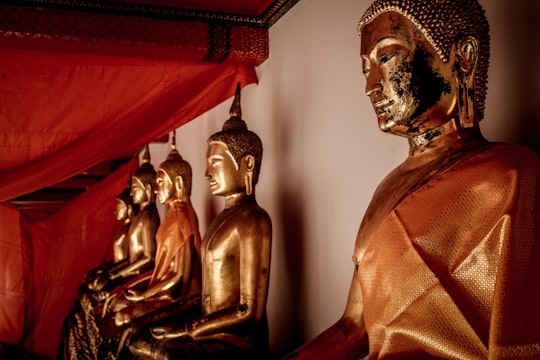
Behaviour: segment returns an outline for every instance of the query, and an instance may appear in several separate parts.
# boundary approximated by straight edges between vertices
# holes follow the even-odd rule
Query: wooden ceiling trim
[[[0,47],[11,47],[38,50],[77,52],[86,52],[110,55],[148,57],[189,61],[238,62],[256,66],[268,58],[268,29],[215,21],[204,22],[200,21],[181,21],[97,13],[5,5],[0,5]]]
[[[212,21],[225,22],[237,25],[268,28],[296,4],[300,0],[275,0],[259,15],[248,14],[252,11],[247,8],[242,13],[240,9],[235,13],[220,11],[224,6],[216,6],[216,11],[208,10],[208,4],[204,9],[188,8],[182,8],[182,1],[178,1],[178,7],[152,4],[152,0],[137,0],[133,2],[125,1],[81,0],[5,0],[5,4],[46,9],[55,9],[99,13],[113,15],[135,16],[146,18],[154,18],[164,20],[187,21],[200,21],[207,22]]]

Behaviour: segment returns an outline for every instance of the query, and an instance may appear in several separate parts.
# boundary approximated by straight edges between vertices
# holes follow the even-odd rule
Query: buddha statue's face
[[[456,94],[453,77],[455,73],[451,61],[444,63],[440,58],[434,48],[409,20],[396,12],[384,12],[361,29],[361,55],[366,82],[366,93],[372,102],[381,130],[409,137],[422,134],[447,122],[456,115]]]
[[[136,204],[140,205],[147,201],[148,201],[148,195],[147,195],[145,186],[138,177],[134,176],[132,178],[131,194],[133,201],[134,204]]]
[[[156,192],[158,199],[160,203],[165,204],[173,200],[176,194],[176,190],[175,185],[169,175],[163,169],[159,169],[157,173],[156,182]]]
[[[128,208],[124,201],[120,200],[121,199],[116,199],[114,212],[117,220],[124,220],[128,218]]]
[[[207,162],[206,178],[209,182],[211,193],[214,195],[226,196],[242,192],[245,190],[245,186],[242,174],[235,160],[225,144],[220,142],[213,142],[208,145]]]

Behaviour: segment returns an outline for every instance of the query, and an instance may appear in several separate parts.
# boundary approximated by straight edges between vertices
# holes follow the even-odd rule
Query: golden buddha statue
[[[110,293],[108,307],[108,314],[114,321],[116,327],[121,328],[146,315],[161,309],[179,299],[184,299],[188,297],[200,297],[201,285],[200,237],[197,216],[190,201],[192,178],[191,166],[180,155],[176,149],[175,142],[175,134],[173,133],[171,150],[166,160],[159,165],[156,180],[156,192],[160,203],[168,205],[168,210],[156,233],[156,240],[157,250],[154,268],[135,278]]]
[[[132,179],[131,194],[134,204],[138,205],[139,209],[130,226],[129,237],[129,258],[118,263],[114,266],[101,274],[94,282],[93,288],[96,292],[95,298],[102,301],[107,299],[111,290],[125,282],[129,279],[153,268],[154,264],[155,250],[155,235],[160,224],[160,220],[155,201],[155,188],[156,172],[150,162],[150,156],[148,146],[146,146],[141,165],[133,175]]]
[[[539,213],[540,159],[536,153],[522,146],[487,142],[480,133],[479,121],[483,118],[489,56],[489,26],[483,10],[477,0],[376,0],[361,18],[358,28],[361,39],[361,55],[366,82],[365,90],[373,105],[381,130],[408,138],[409,154],[406,160],[386,176],[375,192],[359,229],[353,259],[355,267],[349,295],[343,316],[332,326],[290,355],[286,359],[391,359],[539,359],[540,353],[540,264],[534,259],[540,251]]]
[[[133,202],[131,195],[131,185],[129,185],[123,192],[119,194],[115,200],[115,206],[114,213],[117,220],[123,222],[121,227],[117,232],[112,242],[113,244],[113,260],[97,267],[88,272],[85,276],[85,282],[82,291],[94,290],[94,282],[103,272],[117,264],[129,258],[129,229],[132,221],[137,211],[137,207]]]
[[[115,200],[115,209],[114,211],[117,221],[123,221],[123,225],[119,230],[113,240],[113,262],[117,263],[126,259],[129,257],[129,228],[134,216],[136,213],[131,195],[131,185]]]
[[[266,305],[269,280],[271,245],[271,221],[267,213],[256,202],[255,193],[262,157],[262,145],[258,136],[247,129],[245,122],[241,118],[239,86],[231,110],[231,118],[223,125],[223,130],[211,136],[208,140],[207,167],[206,174],[212,194],[225,197],[225,208],[211,223],[205,235],[201,246],[202,260],[202,315],[192,319],[186,318],[154,326],[130,345],[132,354],[141,358],[162,359],[193,359],[256,358],[268,352],[268,328],[266,314]]]

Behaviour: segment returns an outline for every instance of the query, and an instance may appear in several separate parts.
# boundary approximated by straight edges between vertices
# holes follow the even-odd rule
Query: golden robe
[[[540,211],[540,158],[536,153],[522,146],[494,144],[481,152],[465,157],[437,175],[403,199],[383,220],[366,247],[363,256],[359,259],[358,280],[361,284],[364,307],[364,318],[369,339],[370,359],[422,359],[435,358],[458,359],[540,359]]]
[[[124,321],[129,322],[139,319],[141,323],[152,322],[157,313],[164,310],[164,315],[167,311],[165,307],[190,296],[200,296],[201,286],[200,235],[198,225],[198,219],[192,205],[181,202],[175,202],[169,208],[156,233],[156,253],[155,266],[149,281],[142,291],[143,293],[157,286],[162,288],[143,300],[134,302],[126,301],[126,307],[118,311],[116,316],[122,317]],[[143,318],[153,312],[153,317]],[[178,274],[174,271],[178,265]],[[175,282],[172,287],[167,286]],[[176,275],[179,279],[175,280]]]
[[[172,271],[171,265],[178,251],[189,252],[191,261],[180,268],[183,276],[181,293],[186,295],[193,292],[200,292],[201,275],[200,254],[200,248],[201,240],[198,225],[198,220],[192,205],[181,202],[174,202],[168,210],[156,234],[156,245],[157,245],[155,266],[149,286],[149,288]],[[180,257],[176,260],[178,261],[183,258]]]

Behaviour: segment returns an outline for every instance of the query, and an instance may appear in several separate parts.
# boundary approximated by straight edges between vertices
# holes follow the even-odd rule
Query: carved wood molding
[[[259,16],[182,9],[177,8],[107,1],[73,0],[19,0],[5,2],[0,7],[0,47],[11,47],[52,51],[85,52],[127,56],[138,56],[193,61],[228,62],[240,62],[256,66],[268,58],[268,28],[299,0],[276,0]]]

